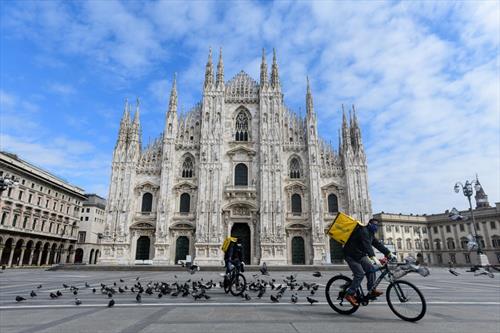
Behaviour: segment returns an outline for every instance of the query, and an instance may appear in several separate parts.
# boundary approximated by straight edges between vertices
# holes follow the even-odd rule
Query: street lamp
[[[471,199],[474,190],[477,192],[481,190],[481,184],[476,180],[470,181],[466,180],[464,184],[457,182],[454,187],[454,192],[459,193],[462,189],[464,196],[468,197],[467,198],[469,203],[469,209],[472,221],[473,228],[474,232],[474,238],[477,245],[478,262],[481,266],[482,264],[489,265],[488,261],[487,256],[484,255],[479,240],[477,232],[475,220],[473,212],[472,204]]]
[[[4,177],[0,177],[0,197],[2,193],[5,190],[10,187],[14,187],[19,185],[19,183],[18,178],[17,180],[13,174],[11,177],[6,176]]]

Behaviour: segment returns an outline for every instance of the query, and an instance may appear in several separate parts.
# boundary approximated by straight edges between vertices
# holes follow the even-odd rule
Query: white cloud
[[[199,100],[208,47],[224,46],[226,80],[242,69],[258,79],[261,47],[267,46],[268,64],[270,64],[270,46],[277,47],[281,78],[286,103],[297,109],[304,106],[305,76],[311,76],[316,110],[321,123],[336,121],[340,127],[340,104],[356,104],[369,161],[369,177],[374,211],[425,213],[442,211],[453,206],[464,207],[463,199],[450,192],[455,181],[473,177],[477,171],[491,201],[500,200],[500,86],[499,77],[500,3],[496,1],[468,2],[379,2],[367,1],[345,2],[287,2],[261,3],[239,2],[228,6],[224,3],[159,1],[146,3],[106,1],[80,4],[72,7],[62,4],[36,3],[35,8],[22,7],[9,12],[7,25],[27,37],[37,39],[49,49],[61,48],[64,52],[85,56],[96,71],[104,69],[114,74],[119,82],[148,77],[153,70],[173,71],[152,79],[143,89],[160,106],[146,105],[143,114],[148,114],[148,109],[165,110],[170,90],[169,80],[174,71],[179,72],[179,103],[187,109]],[[164,121],[153,111],[142,125]],[[337,130],[325,134],[328,140],[337,141]],[[2,105],[18,103],[7,96],[1,98]],[[183,64],[171,63],[174,59],[183,59]],[[159,126],[150,125],[157,131]]]
[[[70,95],[75,93],[76,92],[75,88],[71,85],[70,84],[66,84],[54,82],[49,84],[49,90],[50,90],[60,95]]]

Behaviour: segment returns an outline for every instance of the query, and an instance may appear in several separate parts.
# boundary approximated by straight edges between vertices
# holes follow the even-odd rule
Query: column
[[[35,247],[32,247],[32,248],[29,259],[28,264],[30,267],[33,263],[34,254],[35,250]]]
[[[64,264],[65,262],[65,254],[66,250],[67,249],[63,248],[59,250],[59,259],[58,264]]]
[[[15,246],[11,246],[11,250],[9,258],[7,265],[7,267],[12,267],[12,261],[15,250]]]
[[[41,245],[40,249],[39,256],[38,254],[37,266],[41,266],[41,261],[43,254],[43,248]]]
[[[18,266],[22,266],[23,265],[23,261],[24,255],[26,249],[26,245],[24,245],[21,247],[21,251],[20,256],[18,263]]]
[[[70,259],[69,263],[72,264],[74,264],[75,254],[76,251],[73,249],[70,253]]]
[[[4,245],[0,245],[0,260],[1,260],[3,253]]]

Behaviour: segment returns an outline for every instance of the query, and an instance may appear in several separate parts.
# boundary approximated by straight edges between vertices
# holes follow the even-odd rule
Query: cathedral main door
[[[304,240],[301,236],[297,236],[292,238],[292,264],[295,265],[305,265],[305,251]]]
[[[188,237],[184,236],[179,236],[176,241],[176,248],[175,263],[176,265],[179,260],[186,260],[186,256],[189,255],[189,241]]]
[[[136,260],[149,260],[150,244],[150,238],[147,236],[142,236],[138,238],[137,243],[136,256]]]
[[[231,236],[237,237],[240,244],[242,244],[243,250],[243,260],[247,265],[251,264],[251,232],[249,227],[247,223],[235,223],[232,227],[231,232]]]

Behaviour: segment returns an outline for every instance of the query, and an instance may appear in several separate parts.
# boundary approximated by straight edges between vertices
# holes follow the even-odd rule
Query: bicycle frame
[[[386,276],[389,283],[393,283],[395,280],[386,263],[375,271],[380,271],[382,272],[375,281],[371,289],[365,294],[361,285],[360,286],[357,291],[358,299],[360,300],[362,305],[367,305],[370,299],[368,296],[381,282]],[[399,287],[397,286],[394,288],[400,301],[403,302],[407,301]]]

